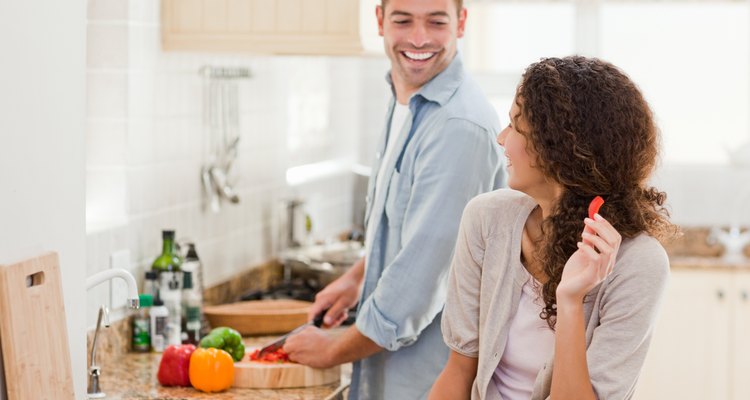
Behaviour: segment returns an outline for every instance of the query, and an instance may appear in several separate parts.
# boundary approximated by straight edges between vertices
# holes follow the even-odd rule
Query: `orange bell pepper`
[[[234,381],[234,363],[231,355],[224,350],[213,348],[197,348],[190,357],[189,374],[190,382],[194,388],[204,392],[219,392],[231,387]]]

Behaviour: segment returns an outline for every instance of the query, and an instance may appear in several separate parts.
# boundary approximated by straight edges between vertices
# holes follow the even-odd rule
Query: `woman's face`
[[[497,143],[504,148],[504,152],[507,160],[508,186],[513,189],[523,192],[533,197],[547,193],[552,184],[535,164],[536,155],[528,145],[527,137],[518,130],[527,134],[530,130],[528,125],[522,116],[518,103],[522,103],[516,98],[513,102],[509,113],[510,121],[509,125],[502,130],[497,138]]]

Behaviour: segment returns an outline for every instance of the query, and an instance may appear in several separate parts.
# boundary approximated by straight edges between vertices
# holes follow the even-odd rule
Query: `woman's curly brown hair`
[[[625,74],[612,64],[595,58],[573,56],[564,58],[547,58],[531,65],[525,70],[517,92],[517,102],[530,132],[519,132],[527,137],[530,154],[536,154],[536,165],[542,172],[564,188],[556,206],[542,224],[543,231],[539,260],[548,278],[541,291],[545,306],[541,316],[554,329],[556,313],[556,292],[565,263],[577,249],[576,244],[584,227],[583,221],[589,202],[598,194],[606,200],[600,212],[618,231],[623,238],[631,238],[643,232],[662,240],[677,234],[677,228],[668,221],[668,213],[664,206],[666,194],[646,184],[656,166],[660,143],[659,133],[648,105],[638,88]]]

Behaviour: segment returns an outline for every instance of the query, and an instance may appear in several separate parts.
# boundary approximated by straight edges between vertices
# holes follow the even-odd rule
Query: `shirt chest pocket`
[[[411,183],[409,177],[397,171],[394,171],[388,185],[386,201],[385,202],[385,213],[388,221],[388,225],[390,229],[396,228],[402,225],[406,210],[411,194]]]

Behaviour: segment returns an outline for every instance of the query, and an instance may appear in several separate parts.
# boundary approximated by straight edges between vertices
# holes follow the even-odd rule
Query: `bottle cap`
[[[191,260],[197,260],[199,259],[196,251],[194,243],[187,243],[188,249],[185,258]]]
[[[150,294],[143,293],[145,294],[139,294],[139,301],[140,307],[144,308],[147,307],[151,307],[153,304],[153,296]]]
[[[175,237],[175,231],[173,230],[162,230],[162,235],[163,239],[174,239]]]
[[[158,276],[158,275],[157,271],[151,270],[150,270],[145,273],[145,279],[148,280],[157,280]]]
[[[183,289],[192,289],[193,287],[192,277],[192,273],[189,271],[183,271]]]

